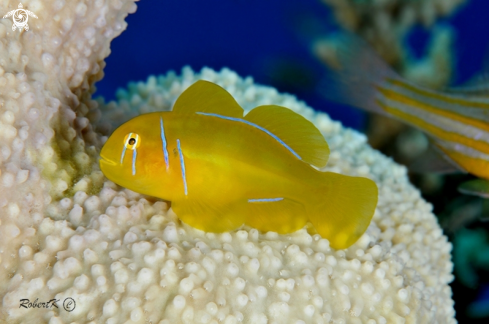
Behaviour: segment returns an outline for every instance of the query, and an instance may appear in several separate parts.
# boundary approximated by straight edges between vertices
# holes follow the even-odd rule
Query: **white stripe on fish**
[[[256,124],[243,119],[226,116],[221,115],[212,113],[197,112],[197,114],[208,116],[210,116],[233,121],[241,122],[256,128],[264,132],[269,135],[276,140],[289,151],[300,160],[302,160],[302,158],[291,148],[279,138],[275,135],[266,129]]]
[[[177,141],[177,145],[179,153],[181,168],[182,175],[184,187],[185,196],[186,195],[188,194],[187,186],[186,175],[185,167],[184,158],[181,148],[180,140],[178,138]]]

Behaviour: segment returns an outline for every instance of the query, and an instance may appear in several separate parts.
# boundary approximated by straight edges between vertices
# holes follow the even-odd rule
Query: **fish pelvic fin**
[[[318,93],[331,101],[360,108],[368,111],[385,115],[389,115],[378,104],[378,98],[379,94],[378,87],[392,80],[402,80],[364,41],[357,36],[347,33],[343,33],[337,36],[335,50],[336,66],[329,68],[324,78],[320,81],[317,89]],[[317,53],[321,52],[321,43],[318,44]],[[328,62],[324,62],[329,66]]]
[[[189,225],[200,230],[208,232],[220,233],[237,229],[244,223],[247,210],[246,209],[246,204],[244,201],[240,203],[234,203],[223,201],[214,201],[203,198],[190,198],[186,197],[172,202],[172,208],[180,220]]]
[[[308,212],[309,220],[314,227],[315,231],[323,237],[329,240],[332,248],[339,249],[343,249],[347,248],[356,242],[364,233],[369,225],[374,214],[378,199],[378,188],[374,181],[367,178],[347,176],[335,173],[324,172],[324,181],[325,185],[318,190],[315,199],[316,203],[311,203]]]
[[[176,101],[173,107],[173,113],[190,114],[198,112],[205,113],[211,113],[238,118],[242,118],[244,112],[241,106],[236,101],[231,94],[221,87],[209,81],[199,80],[186,89],[179,97]]]
[[[472,195],[484,198],[485,199],[489,199],[489,180],[483,179],[476,179],[465,182],[458,186],[458,191],[464,194],[468,195]]]
[[[312,123],[302,116],[285,107],[273,105],[265,105],[254,108],[246,115],[244,119],[255,124],[259,125],[278,137],[282,141],[305,162],[320,168],[326,166],[329,156],[329,147],[324,137],[316,127]]]

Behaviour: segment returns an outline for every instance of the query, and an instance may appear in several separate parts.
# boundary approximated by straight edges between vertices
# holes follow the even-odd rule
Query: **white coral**
[[[242,79],[229,70],[217,72],[205,68],[199,75],[186,68],[180,77],[173,73],[130,86],[130,90],[119,92],[119,102],[106,105],[90,99],[91,84],[101,75],[102,59],[108,55],[109,41],[124,28],[123,16],[134,9],[132,2],[102,1],[63,5],[63,1],[25,1],[24,6],[38,15],[29,32],[11,32],[11,20],[0,20],[0,159],[0,257],[0,296],[4,296],[0,319],[12,323],[46,322],[149,323],[395,323],[414,322],[451,323],[455,321],[449,283],[452,279],[451,247],[438,225],[430,206],[408,182],[405,169],[368,147],[364,136],[330,120],[325,114],[317,113],[290,95],[279,94],[275,89],[253,84],[252,78]],[[104,122],[109,118],[119,124],[132,115],[154,109],[168,109],[186,87],[201,78],[215,82],[226,88],[246,110],[262,104],[277,104],[291,108],[313,121],[326,137],[332,150],[327,170],[373,178],[379,186],[379,204],[372,223],[366,233],[349,249],[337,251],[330,248],[327,240],[309,235],[305,229],[289,235],[265,234],[250,228],[218,235],[199,231],[182,224],[166,203],[123,189],[106,180],[98,171],[96,156],[105,138],[94,129],[109,132],[112,125]],[[37,297],[41,303],[57,298],[59,308],[39,309],[19,308],[20,298],[33,302]],[[69,297],[77,303],[70,313],[63,308],[63,301]],[[11,9],[1,5],[0,13]]]

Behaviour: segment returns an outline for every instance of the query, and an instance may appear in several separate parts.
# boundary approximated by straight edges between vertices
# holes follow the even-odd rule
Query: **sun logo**
[[[27,32],[29,29],[29,27],[27,23],[28,21],[28,16],[31,16],[37,19],[38,17],[32,12],[23,8],[23,6],[20,2],[17,9],[9,12],[2,18],[7,18],[11,16],[13,16],[13,21],[12,30],[15,31],[17,27],[18,28],[20,32],[24,28]]]

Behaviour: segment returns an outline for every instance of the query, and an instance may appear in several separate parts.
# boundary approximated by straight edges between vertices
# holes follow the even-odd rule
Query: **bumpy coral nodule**
[[[21,33],[11,31],[12,20],[0,20],[0,292],[2,299],[0,320],[15,323],[43,322],[50,323],[90,322],[97,323],[321,323],[451,323],[455,322],[449,283],[452,279],[451,247],[431,211],[431,206],[421,199],[418,191],[409,184],[405,169],[368,147],[364,136],[330,120],[325,114],[317,113],[292,96],[280,94],[272,88],[255,85],[251,78],[242,79],[228,69],[217,73],[207,68],[197,75],[187,67],[179,77],[173,73],[129,86],[129,90],[118,92],[119,102],[106,104],[90,99],[94,81],[100,78],[110,40],[124,29],[123,16],[135,10],[133,2],[101,1],[74,4],[57,1],[25,1],[24,6],[40,18],[29,22],[30,31]],[[110,129],[136,114],[153,110],[168,110],[180,93],[198,79],[206,79],[225,87],[246,110],[264,104],[276,104],[288,107],[310,119],[326,137],[332,151],[327,170],[372,178],[379,185],[379,203],[372,224],[359,241],[346,250],[332,250],[327,240],[302,230],[292,234],[260,233],[252,228],[221,234],[204,233],[182,224],[166,203],[123,189],[106,180],[98,171],[97,154]],[[54,297],[59,308],[22,308],[20,299],[46,303]],[[77,306],[69,312],[62,306],[66,298],[72,298]],[[0,12],[11,11],[14,4],[0,5]]]

